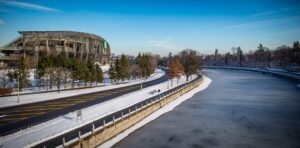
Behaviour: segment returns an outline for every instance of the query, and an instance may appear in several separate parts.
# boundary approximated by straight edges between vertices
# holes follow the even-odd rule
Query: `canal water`
[[[211,85],[205,90],[196,94],[191,98],[177,107],[172,111],[165,114],[134,132],[113,147],[120,148],[169,148],[192,148],[213,147],[242,148],[240,147],[255,148],[273,148],[277,147],[284,148],[300,147],[300,88],[294,83],[287,80],[259,73],[251,72],[228,70],[206,70],[205,75],[212,79]]]

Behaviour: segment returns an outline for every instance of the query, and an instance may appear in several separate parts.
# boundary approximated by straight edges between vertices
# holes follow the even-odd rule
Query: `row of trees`
[[[132,62],[133,63],[129,63],[129,61],[128,57],[123,54],[122,54],[120,58],[118,56],[110,66],[109,73],[109,75],[113,82],[117,82],[126,80],[128,79],[145,78],[147,79],[153,72],[154,74],[155,66],[156,68],[158,62],[157,62],[159,58],[149,53],[145,53],[141,54],[139,52],[139,54],[135,59],[131,60]]]
[[[272,68],[276,68],[292,70],[300,70],[300,45],[298,41],[297,41],[295,42],[294,42],[292,47],[291,47],[284,45],[272,50],[260,44],[256,50],[244,53],[240,47],[234,47],[233,46],[231,54],[230,52],[223,54],[218,53],[218,50],[216,49],[214,54],[212,55],[207,55],[205,58],[205,64],[208,65],[222,66],[224,65],[229,66],[233,66],[256,67],[263,68],[267,67]]]
[[[128,66],[129,64],[128,65],[128,60],[124,54],[122,54],[120,60],[117,56],[117,59],[113,62],[115,63],[110,65],[109,74],[111,80],[114,81],[119,82],[120,80],[123,81],[124,81],[124,80],[129,78]]]
[[[100,67],[95,62],[93,59],[88,59],[87,61],[83,60],[73,57],[67,58],[64,53],[55,55],[51,55],[41,54],[38,59],[38,63],[36,68],[32,68],[31,64],[32,60],[30,57],[22,57],[16,62],[16,66],[11,70],[9,70],[8,74],[9,80],[17,82],[18,87],[21,92],[24,87],[30,86],[29,75],[30,77],[30,72],[35,72],[35,76],[36,86],[42,88],[51,89],[55,84],[59,91],[63,83],[65,89],[70,82],[72,89],[75,85],[75,82],[84,82],[85,87],[89,82],[91,86],[93,82],[97,83],[102,83],[103,79],[103,73]]]
[[[85,86],[99,83],[103,82],[103,73],[100,67],[95,62],[93,59],[83,60],[71,57],[68,58],[64,53],[50,55],[40,54],[37,61],[37,66],[32,67],[32,59],[29,57],[23,57],[17,62],[15,67],[3,78],[9,77],[10,81],[17,82],[20,90],[31,85],[29,79],[30,73],[35,73],[35,85],[41,88],[51,89],[55,86],[59,91],[63,85],[65,89],[69,84],[73,88],[75,84],[79,85],[84,84]],[[159,62],[163,63],[159,55],[154,55],[150,53],[139,53],[137,57],[121,55],[121,56],[115,58],[110,66],[108,73],[113,82],[118,82],[130,79],[143,78],[148,78],[155,71],[155,67],[157,67]],[[166,58],[170,71],[168,72],[170,79],[178,78],[183,74],[187,74],[187,81],[190,75],[195,73],[201,68],[202,58],[195,50],[187,49],[178,53],[177,55]],[[6,87],[4,82],[4,88]]]
[[[166,60],[168,61],[164,62],[162,60],[162,63],[167,63],[168,67],[168,73],[169,79],[177,78],[178,81],[182,74],[184,74],[186,75],[186,79],[188,82],[190,75],[195,74],[201,70],[203,62],[203,59],[201,55],[196,51],[192,49],[186,49],[176,54],[178,55],[172,56],[170,53],[169,56]],[[170,82],[173,83],[173,81]]]
[[[75,81],[80,81],[84,82],[85,87],[89,81],[91,86],[93,82],[97,83],[101,83],[103,80],[103,73],[99,65],[95,64],[94,60],[90,58],[86,61],[87,60],[81,60],[77,58],[73,57],[67,58],[63,53],[58,55],[54,55],[46,56],[48,55],[43,55],[39,58],[38,65],[36,73],[37,73],[37,78],[39,81],[39,86],[49,86],[50,90],[51,89],[54,82],[57,86],[58,90],[60,89],[62,83],[63,83],[65,88],[66,88],[67,82],[71,82],[72,89],[74,87],[75,83]],[[79,82],[78,85],[80,84]]]

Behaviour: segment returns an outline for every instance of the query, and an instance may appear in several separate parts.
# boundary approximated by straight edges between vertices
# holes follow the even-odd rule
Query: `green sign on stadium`
[[[108,48],[107,47],[107,43],[104,39],[103,44],[104,49]]]

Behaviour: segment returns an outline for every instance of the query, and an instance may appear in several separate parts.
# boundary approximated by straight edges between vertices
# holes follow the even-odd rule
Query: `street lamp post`
[[[169,89],[169,78],[167,81],[167,89]]]
[[[141,80],[141,91],[143,88],[143,77]]]
[[[143,88],[143,77],[142,75],[141,82],[141,91]],[[138,74],[138,69],[137,72]]]
[[[20,79],[18,74],[18,81],[17,90],[18,90],[17,103],[21,102],[20,101],[20,89],[19,91],[20,85],[19,87],[20,83]]]

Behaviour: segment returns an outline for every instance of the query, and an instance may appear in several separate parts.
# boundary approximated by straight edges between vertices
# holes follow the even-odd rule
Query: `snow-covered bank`
[[[128,82],[116,85],[106,85],[108,86],[90,88],[71,90],[61,91],[60,93],[56,92],[52,92],[36,94],[21,95],[20,97],[20,101],[21,102],[17,103],[17,96],[13,96],[1,97],[0,100],[0,108],[5,107],[31,103],[55,99],[59,99],[60,98],[73,96],[83,94],[89,93],[106,90],[123,87],[143,83],[157,79],[161,77],[166,73],[160,69],[156,69],[154,74],[153,74],[147,79],[142,81],[139,79],[127,81]]]
[[[137,91],[127,94],[105,102],[80,110],[82,115],[79,119],[77,116],[77,112],[71,112],[67,114],[48,121],[28,128],[22,130],[6,136],[0,137],[0,146],[7,147],[29,147],[33,145],[40,142],[77,128],[83,125],[90,123],[103,117],[111,113],[127,107],[133,104],[135,104],[141,101],[150,98],[158,93],[149,93],[154,90],[161,89],[161,93],[166,91],[176,86],[186,83],[185,77],[182,77],[177,85],[177,80],[173,80],[173,87],[169,87],[171,82],[165,82]],[[190,80],[197,77],[193,76]]]
[[[110,140],[109,140],[98,147],[99,148],[105,148],[112,147],[112,146],[126,137],[131,133],[148,123],[157,118],[165,113],[170,111],[174,109],[175,107],[179,105],[183,102],[190,98],[195,94],[198,92],[203,90],[207,88],[211,82],[211,79],[208,78],[204,76],[204,80],[203,83],[196,88],[178,98],[172,102],[171,102],[155,112],[150,115],[133,126],[123,132]]]

